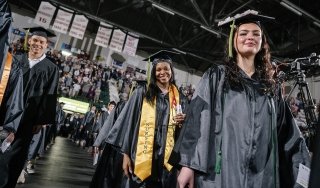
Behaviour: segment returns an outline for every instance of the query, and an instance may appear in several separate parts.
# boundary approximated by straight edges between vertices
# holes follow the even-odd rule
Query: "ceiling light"
[[[219,33],[215,31],[208,27],[201,25],[200,27],[205,30],[212,33],[217,35],[219,38],[220,34]]]
[[[300,16],[302,16],[302,13],[288,4],[286,2],[282,1],[281,3],[280,1],[280,4],[289,10],[290,10],[294,13]]]
[[[320,27],[320,23],[315,21],[314,20],[313,24],[319,27]]]
[[[176,48],[172,48],[172,50],[173,50],[184,55],[188,54],[184,51],[180,50]]]
[[[162,11],[171,15],[175,15],[175,13],[161,6],[154,3],[152,3],[152,6]]]

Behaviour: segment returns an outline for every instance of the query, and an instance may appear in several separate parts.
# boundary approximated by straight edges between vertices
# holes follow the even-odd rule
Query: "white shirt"
[[[36,59],[32,59],[28,58],[29,62],[29,67],[31,68],[35,65],[41,61],[46,57],[45,52],[40,58]]]

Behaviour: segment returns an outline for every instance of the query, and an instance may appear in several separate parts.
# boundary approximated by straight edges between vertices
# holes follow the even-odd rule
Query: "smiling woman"
[[[123,161],[122,165],[125,175],[129,177],[130,185],[128,188],[145,187],[155,187],[176,188],[176,171],[168,162],[175,140],[180,128],[178,125],[183,122],[185,116],[181,113],[177,115],[176,108],[180,103],[182,107],[185,99],[179,92],[175,84],[171,57],[168,57],[172,54],[168,51],[163,51],[153,55],[149,58],[153,65],[151,72],[149,85],[139,85],[135,90],[129,99],[111,130],[107,140],[109,144],[117,146],[123,154]]]
[[[229,41],[228,56],[225,61],[226,65],[213,66],[203,76],[190,103],[186,119],[174,149],[171,162],[177,166],[182,167],[178,179],[179,187],[194,187],[209,188],[213,187],[226,188],[243,188],[254,187],[275,188],[300,187],[296,181],[300,165],[310,166],[310,157],[305,143],[288,107],[282,97],[280,89],[273,83],[269,47],[262,29],[260,22],[269,17],[258,15],[256,11],[248,11],[229,19],[232,23]]]

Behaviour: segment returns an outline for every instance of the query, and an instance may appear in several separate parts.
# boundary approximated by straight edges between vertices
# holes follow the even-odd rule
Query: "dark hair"
[[[272,92],[273,94],[275,87],[275,82],[273,78],[273,68],[270,59],[271,56],[268,43],[265,35],[262,28],[260,27],[262,31],[262,42],[260,51],[255,55],[254,63],[257,76],[261,83],[265,85],[265,88],[268,88],[268,92]],[[232,38],[232,52],[234,55],[234,57],[226,57],[226,72],[227,82],[230,87],[237,89],[244,89],[243,84],[244,83],[242,78],[239,73],[240,69],[236,62],[237,62],[237,55],[236,57],[237,52],[234,46],[234,35]],[[229,44],[227,41],[226,53],[227,52],[226,54],[228,54],[228,48]],[[237,29],[240,27],[237,27],[233,33],[237,34]]]
[[[113,105],[116,106],[116,102],[114,101],[110,101],[108,105],[109,107],[109,105]]]
[[[157,79],[156,78],[156,68],[159,62],[165,62],[169,64],[170,65],[171,73],[171,77],[169,81],[170,85],[176,85],[175,82],[174,70],[173,69],[172,63],[168,62],[169,61],[162,59],[160,59],[156,62],[155,62],[152,68],[150,77],[150,81],[149,85],[147,89],[146,96],[145,94],[146,98],[147,102],[148,102],[153,105],[154,105],[154,100],[158,92],[159,94],[160,90],[156,84]]]

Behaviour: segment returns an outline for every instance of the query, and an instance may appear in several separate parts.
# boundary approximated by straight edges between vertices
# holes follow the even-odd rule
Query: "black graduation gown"
[[[162,94],[159,89],[156,102],[156,120],[154,142],[154,146],[152,164],[152,169],[151,176],[142,182],[135,176],[133,175],[130,179],[126,186],[132,188],[144,186],[145,183],[147,187],[161,187],[168,188],[176,186],[176,170],[172,169],[169,173],[163,165],[164,155],[165,142],[165,138],[167,133],[167,127],[169,115],[169,94],[165,95]],[[138,86],[129,99],[110,132],[107,138],[106,142],[120,148],[121,152],[125,153],[130,156],[134,169],[134,164],[135,160],[139,129],[143,99],[145,92],[146,88],[143,86]],[[151,185],[148,183],[152,181]],[[176,133],[179,131],[177,129]]]
[[[94,113],[90,111],[88,111],[85,115],[83,119],[81,124],[84,126],[84,129],[89,131],[90,129],[91,131],[94,121],[95,113]]]
[[[10,9],[8,5],[8,2],[4,0],[1,0],[0,3],[0,16],[1,14],[0,21],[0,64],[0,79],[1,81],[3,71],[7,56],[7,53],[9,49],[9,43],[10,29],[12,20],[11,13]]]
[[[122,184],[123,180],[123,176],[122,163],[123,155],[118,149],[114,147],[109,144],[104,144],[103,151],[98,162],[95,172],[90,185],[90,188],[120,188]],[[104,124],[98,135],[98,137],[95,143],[94,146],[101,146],[105,140],[107,135],[121,112],[125,105],[126,101],[120,101],[115,108],[110,114]],[[97,141],[100,143],[96,143]]]
[[[65,118],[65,113],[61,107],[59,103],[57,103],[56,108],[55,123],[55,124],[52,128],[56,130],[53,130],[55,134],[59,134],[59,132],[61,128],[64,124]]]
[[[24,98],[26,109],[23,116],[23,122],[28,124],[35,125],[40,125],[51,124],[55,123],[55,116],[57,96],[57,91],[59,75],[58,67],[56,65],[46,58],[41,61],[35,65],[30,69],[27,54],[22,54],[17,56],[17,59],[22,62],[24,93]]]
[[[4,95],[1,105],[0,110],[0,125],[5,129],[10,132],[14,132],[15,133],[18,129],[24,108],[23,95],[23,76],[21,66],[17,59],[13,58],[10,74],[9,78]]]
[[[30,69],[27,54],[15,55],[16,60],[20,62],[22,66],[23,76],[23,93],[24,109],[21,121],[16,133],[14,142],[11,144],[11,148],[4,155],[4,160],[0,160],[2,172],[8,174],[8,180],[5,187],[14,187],[23,168],[27,157],[28,149],[33,136],[33,130],[34,126],[49,124],[53,124],[55,121],[55,110],[57,97],[58,75],[58,67],[45,58]],[[7,166],[2,167],[3,163]]]
[[[254,188],[258,187],[269,188],[279,187],[284,188],[290,188],[294,186],[297,175],[297,171],[300,163],[310,166],[310,159],[306,145],[295,123],[291,113],[282,98],[278,97],[274,103],[272,98],[259,92],[253,86],[260,83],[243,75],[243,80],[246,87],[244,91],[225,90],[224,86],[225,76],[225,67],[223,65],[210,68],[203,76],[198,85],[198,87],[190,104],[191,108],[187,112],[186,119],[171,157],[171,164],[178,166],[185,166],[195,170],[195,187],[200,188],[209,188],[213,187],[226,188]],[[215,173],[216,164],[221,164],[221,171]],[[217,151],[221,151],[221,163],[216,163],[220,159]]]
[[[109,116],[109,112],[107,111],[106,111],[102,113],[98,119],[96,123],[94,129],[93,127],[93,132],[98,133],[102,127]]]
[[[319,176],[320,168],[320,143],[320,123],[319,123],[316,128],[315,144],[316,143],[317,143],[315,146],[313,155],[312,160],[310,176],[309,188],[316,188],[320,187],[320,180]],[[320,120],[320,115],[319,118]]]
[[[0,109],[0,124],[7,131],[16,133],[20,125],[23,111],[24,110],[23,95],[23,85],[22,72],[20,64],[14,57],[13,60],[9,78]],[[11,159],[13,154],[12,149],[18,144],[14,145],[12,144],[10,148],[4,153],[0,152],[0,187],[2,188],[8,184],[9,178],[11,176],[9,172]]]
[[[85,147],[88,147],[93,145],[93,143],[92,128],[94,127],[95,121],[95,113],[91,111],[90,111],[86,113],[84,118],[82,122],[83,128],[80,132],[80,137],[81,139],[87,141],[84,143],[86,143]]]

